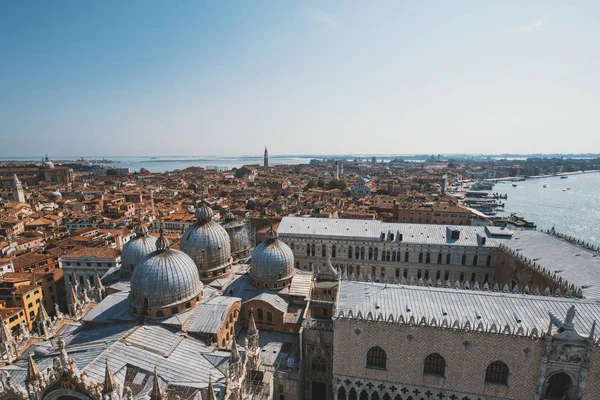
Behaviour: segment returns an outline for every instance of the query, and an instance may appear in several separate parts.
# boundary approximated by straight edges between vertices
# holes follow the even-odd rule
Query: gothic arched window
[[[509,367],[504,362],[500,361],[495,361],[488,365],[486,370],[485,381],[486,383],[503,384],[508,384]]]
[[[424,362],[423,373],[427,375],[432,375],[441,377],[445,377],[445,367],[446,365],[444,357],[437,353],[432,353],[426,357]]]
[[[313,372],[322,372],[322,373],[326,372],[326,364],[323,358],[321,357],[314,357],[312,361],[311,367]]]
[[[385,352],[381,347],[375,346],[368,350],[367,354],[366,363],[366,367],[369,368],[386,369],[387,363],[387,356]]]
[[[263,320],[263,311],[260,307],[257,311],[257,315],[259,320]]]

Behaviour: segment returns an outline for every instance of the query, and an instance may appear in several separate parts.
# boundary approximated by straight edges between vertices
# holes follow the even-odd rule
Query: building
[[[86,247],[72,251],[60,257],[58,261],[61,270],[63,271],[67,296],[67,303],[69,307],[73,304],[73,299],[70,293],[74,292],[78,295],[91,296],[92,290],[98,287],[99,279],[106,275],[110,275],[116,272],[121,272],[121,259],[120,252],[116,249],[108,247],[101,247],[93,248]]]
[[[371,193],[371,188],[367,185],[367,181],[365,179],[358,177],[350,189],[350,193],[352,197],[363,197]]]
[[[600,307],[595,300],[585,300],[430,287],[414,287],[391,284],[343,281],[341,285],[337,313],[334,319],[333,378],[336,399],[398,399],[415,398],[456,399],[596,399],[600,389],[600,374],[596,322],[600,317]]]
[[[43,307],[42,301],[43,297],[42,288],[26,277],[19,277],[9,278],[5,276],[0,283],[0,301],[3,301],[6,306],[12,308],[18,308],[24,311],[25,323],[30,331],[41,307]]]
[[[16,174],[14,175],[13,176],[13,193],[14,201],[22,203],[26,202],[24,193],[23,188]]]
[[[546,232],[515,232],[499,227],[386,223],[378,221],[285,217],[252,252],[249,264],[228,265],[231,254],[222,250],[234,240],[213,225],[211,209],[203,205],[196,210],[197,223],[189,229],[189,242],[179,250],[161,234],[153,250],[135,244],[144,232],[122,249],[136,260],[130,280],[120,269],[88,282],[86,291],[73,287],[70,291],[70,322],[57,332],[60,341],[39,341],[31,348],[31,357],[17,359],[14,365],[3,367],[0,397],[50,399],[61,395],[79,398],[144,399],[173,398],[319,400],[440,400],[568,399],[595,400],[600,390],[600,363],[596,322],[600,317],[600,262],[597,249],[580,246]],[[194,256],[204,253],[200,265]]]

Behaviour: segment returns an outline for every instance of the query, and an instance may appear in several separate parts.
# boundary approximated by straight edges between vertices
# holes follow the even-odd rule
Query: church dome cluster
[[[294,263],[294,256],[292,251],[288,245],[278,239],[275,232],[272,228],[268,233],[267,240],[256,247],[252,253],[250,276],[252,281],[256,286],[275,289],[284,287],[290,284],[295,272]]]
[[[199,278],[198,270],[193,260],[182,251],[170,249],[168,240],[162,234],[156,242],[155,251],[148,254],[137,263],[131,277],[130,307],[133,313],[139,316],[146,316],[154,318],[167,317],[182,312],[195,306],[196,302],[200,300],[202,296],[203,285]]]
[[[197,222],[191,226],[185,231],[181,240],[180,247],[182,251],[192,258],[196,265],[201,280],[207,282],[222,277],[226,276],[230,273],[232,265],[231,246],[230,238],[226,230],[218,223],[212,220],[214,214],[211,208],[204,204],[196,209],[195,214]]]
[[[139,226],[136,230],[136,237],[125,244],[121,254],[121,262],[124,275],[130,275],[133,271],[135,266],[142,258],[156,250],[156,244],[157,240],[154,236],[150,235],[148,229],[144,226]]]

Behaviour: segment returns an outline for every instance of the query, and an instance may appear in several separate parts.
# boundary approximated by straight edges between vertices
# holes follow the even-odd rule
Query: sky
[[[232,155],[261,154],[266,144],[271,155],[316,154],[588,153],[600,151],[600,1],[349,1],[134,1],[0,1],[0,157],[49,155],[53,156]]]

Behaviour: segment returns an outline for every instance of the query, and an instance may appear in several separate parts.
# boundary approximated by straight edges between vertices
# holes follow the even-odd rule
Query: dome
[[[201,222],[207,222],[213,219],[214,213],[212,209],[203,203],[202,205],[195,210],[195,217]]]
[[[62,194],[58,191],[54,191],[50,193],[49,198],[52,200],[57,200],[62,198]]]
[[[292,251],[288,245],[278,239],[273,230],[270,230],[266,241],[257,246],[252,253],[250,276],[256,280],[261,281],[274,282],[291,278],[295,274],[294,263],[294,256]]]
[[[53,163],[54,162],[47,161],[42,163],[43,167],[48,168],[53,168],[55,167]]]
[[[183,252],[169,248],[167,239],[162,235],[157,241],[156,250],[146,256],[136,265],[131,278],[131,285],[130,302],[132,307],[142,309],[146,306],[147,310],[156,309],[171,308],[193,300],[195,302],[201,296],[203,285],[199,278],[198,271],[192,259]],[[150,310],[149,316],[154,314]]]
[[[126,243],[121,252],[121,260],[122,268],[127,272],[131,272],[140,260],[147,255],[156,250],[157,239],[153,236],[148,234],[148,229],[144,226],[136,228],[136,237]]]
[[[212,219],[213,212],[208,206],[202,206],[196,210],[195,214],[198,220],[195,224],[189,227],[184,233],[180,243],[181,250],[193,259],[198,269],[201,278],[215,278],[229,272],[231,265],[231,247],[229,235],[223,227]],[[211,273],[215,270],[216,274]]]

